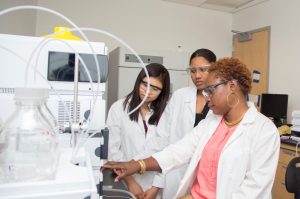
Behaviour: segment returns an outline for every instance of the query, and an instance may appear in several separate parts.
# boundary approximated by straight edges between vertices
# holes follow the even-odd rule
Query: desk
[[[286,188],[285,187],[285,175],[288,163],[291,162],[289,161],[295,157],[296,157],[295,146],[282,143],[281,143],[279,160],[277,169],[274,183],[273,188],[273,199],[294,199],[294,194],[287,192]]]

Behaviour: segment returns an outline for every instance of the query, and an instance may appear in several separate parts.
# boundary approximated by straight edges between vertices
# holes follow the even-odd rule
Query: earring
[[[239,99],[236,93],[232,93],[228,95],[227,96],[227,105],[231,108],[235,108],[239,103]],[[233,95],[233,97],[229,97],[231,96]]]

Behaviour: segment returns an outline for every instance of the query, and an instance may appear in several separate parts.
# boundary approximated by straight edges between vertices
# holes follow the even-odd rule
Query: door
[[[252,85],[252,89],[249,98],[250,101],[254,101],[257,106],[260,107],[260,101],[262,93],[267,93],[268,89],[269,62],[269,55],[270,27],[265,27],[267,28],[263,28],[256,30],[251,31],[244,33],[239,33],[233,36],[233,57],[237,57],[244,63],[245,63],[252,73],[253,78]]]

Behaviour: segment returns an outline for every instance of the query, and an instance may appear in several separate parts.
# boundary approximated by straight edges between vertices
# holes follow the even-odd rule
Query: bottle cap
[[[19,88],[15,88],[15,100],[24,102],[28,101],[28,102],[32,101],[33,102],[39,101],[43,102],[47,99],[48,95],[48,89],[46,88],[33,88],[17,87]]]
[[[82,39],[72,34],[72,33],[68,27],[66,27],[58,26],[54,28],[54,33],[56,33],[60,32],[61,33],[51,36],[51,38],[60,39],[69,40],[73,40],[82,41]],[[46,37],[49,35],[46,35],[42,37]]]

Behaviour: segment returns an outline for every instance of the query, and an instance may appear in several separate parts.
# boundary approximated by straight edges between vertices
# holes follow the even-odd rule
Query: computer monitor
[[[47,80],[51,81],[72,82],[74,81],[75,59],[75,53],[49,51],[48,68]],[[83,61],[84,61],[89,72],[92,80],[96,84],[98,80],[97,71],[96,65],[93,54],[79,53]],[[97,54],[96,56],[98,60],[99,68],[99,72],[101,76],[100,83],[107,79],[105,76],[103,78],[103,73],[107,72],[108,68],[107,56],[105,55]],[[79,63],[79,69],[78,82],[90,82],[86,71],[83,65],[80,61]]]
[[[280,126],[284,123],[282,122],[287,119],[288,96],[287,94],[277,94],[263,93],[261,99],[261,113],[268,117],[272,118],[276,126]]]

